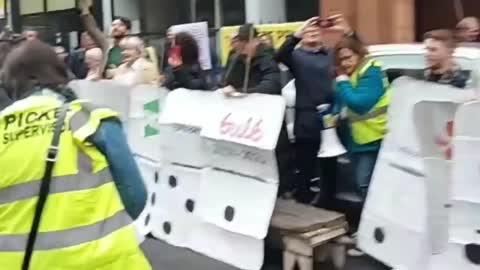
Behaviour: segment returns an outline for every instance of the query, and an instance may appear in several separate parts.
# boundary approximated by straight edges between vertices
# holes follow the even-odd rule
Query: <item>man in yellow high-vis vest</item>
[[[42,213],[30,266],[30,270],[120,270],[129,269],[150,270],[151,266],[140,249],[132,223],[145,204],[145,196],[125,209],[129,194],[121,191],[119,181],[115,178],[125,172],[113,156],[115,152],[104,138],[117,129],[117,146],[130,157],[124,160],[123,166],[131,169],[130,175],[139,174],[126,144],[116,113],[108,109],[95,107],[83,101],[77,100],[71,92],[64,91],[68,78],[67,70],[48,45],[38,41],[32,41],[21,45],[8,56],[3,70],[2,79],[9,95],[15,102],[0,113],[0,269],[22,269],[25,251],[34,216],[47,157],[57,120],[61,114],[63,104],[69,104],[61,134],[48,196]],[[140,177],[132,177],[131,181],[137,186],[140,193],[146,193]]]
[[[365,200],[370,182],[380,148],[387,131],[387,112],[390,101],[390,92],[389,83],[382,69],[381,64],[377,61],[368,57],[368,51],[360,41],[349,38],[345,38],[336,46],[338,69],[337,86],[337,93],[340,103],[347,107],[348,111],[348,119],[350,123],[351,135],[351,141],[349,149],[355,169],[355,178],[360,196]]]

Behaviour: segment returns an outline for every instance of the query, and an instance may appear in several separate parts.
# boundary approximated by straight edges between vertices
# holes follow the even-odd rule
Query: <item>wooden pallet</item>
[[[333,254],[334,263],[340,270],[345,262],[345,247],[331,242],[333,240],[346,234],[348,230],[348,225],[343,214],[324,210],[305,205],[299,204],[293,201],[278,200],[276,205],[271,224],[271,231],[280,238],[283,251],[284,270],[293,270],[297,264],[301,270],[313,270],[316,253],[325,256],[325,254]]]

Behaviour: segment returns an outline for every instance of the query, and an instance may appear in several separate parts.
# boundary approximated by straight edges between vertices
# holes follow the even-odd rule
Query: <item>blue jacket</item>
[[[122,127],[118,121],[114,120],[104,120],[97,131],[89,140],[107,159],[114,181],[126,210],[129,215],[134,219],[138,217],[144,209],[147,199],[147,192],[139,170],[128,145],[127,140]]]
[[[336,87],[337,89],[336,93],[337,103],[360,115],[368,113],[378,103],[385,93],[383,81],[384,74],[382,69],[378,67],[370,67],[363,76],[359,78],[357,87],[354,87],[349,80],[343,80],[337,81]],[[355,143],[350,133],[348,146],[350,151],[354,153],[359,152],[378,151],[381,145],[381,140],[364,145],[360,145]]]

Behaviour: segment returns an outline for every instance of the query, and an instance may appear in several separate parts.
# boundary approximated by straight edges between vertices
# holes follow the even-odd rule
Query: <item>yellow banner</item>
[[[295,23],[273,24],[256,25],[255,27],[260,34],[268,34],[272,36],[275,48],[279,48],[285,41],[288,36],[291,35],[300,27],[304,24],[301,22],[297,22]],[[229,54],[231,50],[231,40],[238,32],[239,26],[232,26],[228,27],[222,27],[220,30],[220,42],[222,65],[225,66],[227,62]]]

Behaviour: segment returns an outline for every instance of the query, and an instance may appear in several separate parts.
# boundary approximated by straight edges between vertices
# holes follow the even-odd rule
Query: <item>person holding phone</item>
[[[357,37],[343,15],[336,15],[323,19],[314,17],[306,21],[302,27],[281,46],[276,55],[276,59],[288,67],[295,79],[296,95],[294,135],[295,137],[296,162],[299,173],[299,179],[296,184],[296,200],[303,203],[311,203],[316,195],[310,190],[311,180],[317,178],[317,156],[322,139],[320,135],[321,128],[317,120],[317,106],[324,104],[334,104],[334,93],[333,89],[335,64],[335,51],[324,45],[324,34],[330,32],[341,33],[345,36]],[[327,198],[320,199],[321,205],[317,205],[324,208],[331,208],[335,198],[336,164],[336,158],[322,159],[322,192]]]
[[[179,32],[173,37],[171,47],[169,51],[168,61],[168,65],[164,72],[166,79],[164,86],[171,90],[174,90],[180,88],[185,88],[195,90],[209,90],[205,73],[202,69],[199,60],[199,48],[197,43],[191,35],[185,32]]]

